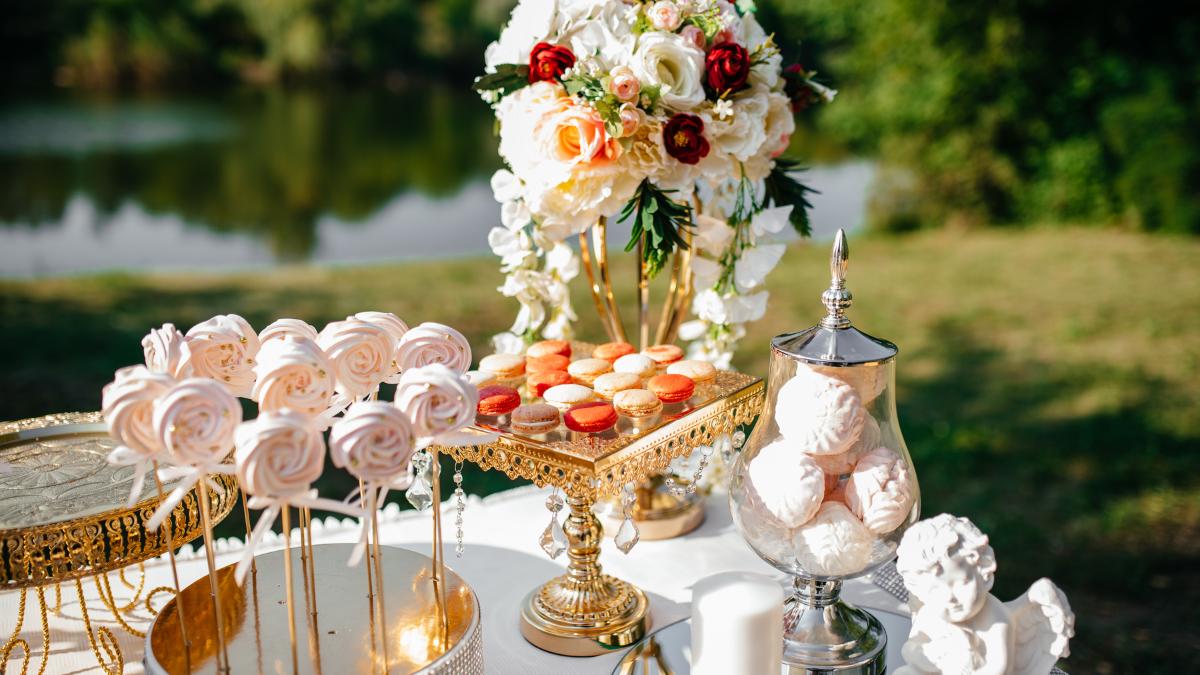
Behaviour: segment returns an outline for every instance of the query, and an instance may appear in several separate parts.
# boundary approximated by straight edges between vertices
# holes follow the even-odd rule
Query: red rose
[[[709,143],[703,135],[704,127],[703,120],[695,115],[683,113],[673,115],[663,129],[663,138],[665,149],[669,155],[686,164],[695,164],[709,153]]]
[[[715,46],[707,53],[705,66],[707,81],[710,90],[719,96],[738,90],[745,86],[751,67],[750,55],[745,48],[733,42],[726,42]]]
[[[539,42],[532,50],[530,55],[528,80],[531,84],[540,81],[554,81],[559,79],[564,72],[575,64],[576,59],[570,48],[552,45],[546,42]]]

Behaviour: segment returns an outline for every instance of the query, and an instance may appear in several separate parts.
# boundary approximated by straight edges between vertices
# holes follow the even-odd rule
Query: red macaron
[[[563,420],[568,429],[578,432],[589,433],[601,432],[610,429],[617,423],[618,415],[611,404],[604,402],[590,402],[576,405],[569,409],[563,416]]]
[[[573,380],[567,372],[559,370],[551,370],[553,371],[535,372],[528,375],[526,379],[527,386],[532,394],[536,397],[542,397],[546,390],[552,387],[569,383]]]
[[[479,401],[477,407],[478,415],[493,416],[503,415],[511,412],[521,405],[521,397],[518,391],[511,387],[500,385],[491,385],[479,389]]]

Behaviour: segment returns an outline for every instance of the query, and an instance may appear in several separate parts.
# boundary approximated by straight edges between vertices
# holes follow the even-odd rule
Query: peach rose
[[[618,66],[610,72],[609,91],[619,100],[626,103],[636,101],[640,92],[640,83],[633,71],[628,66]]]
[[[570,165],[603,165],[616,160],[620,155],[621,147],[617,139],[608,134],[604,121],[596,111],[589,106],[579,104],[572,99],[559,99],[549,110],[539,126],[539,144],[547,156]]]
[[[679,7],[675,3],[670,0],[660,0],[649,7],[646,11],[647,18],[655,29],[666,31],[673,31],[678,28],[682,20],[682,16]]]
[[[619,113],[622,129],[622,137],[628,137],[634,135],[641,124],[643,118],[643,114],[636,106],[626,103],[620,109]]]

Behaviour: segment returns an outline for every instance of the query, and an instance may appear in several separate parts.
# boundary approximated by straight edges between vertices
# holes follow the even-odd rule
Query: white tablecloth
[[[549,491],[525,486],[483,499],[471,497],[465,513],[465,556],[458,560],[453,555],[453,515],[448,504],[444,524],[449,564],[476,590],[482,606],[487,670],[488,674],[557,675],[564,673],[608,675],[621,655],[617,653],[583,660],[549,654],[529,645],[518,633],[518,608],[528,590],[563,571],[565,555],[551,562],[536,542],[550,518],[543,502]],[[620,553],[609,539],[604,542],[601,561],[606,571],[640,586],[650,595],[653,626],[664,626],[688,615],[692,586],[697,580],[720,571],[743,570],[779,575],[748,548],[732,524],[725,495],[715,495],[706,502],[706,523],[687,537],[663,541],[641,541],[628,556]],[[63,587],[63,606],[59,615],[51,614],[52,654],[47,673],[99,673],[80,620],[73,585]],[[401,510],[392,505],[382,513],[381,536],[383,543],[430,554],[431,515]],[[894,597],[866,581],[856,580],[845,585],[844,594],[850,602],[906,615],[908,609]],[[124,631],[103,612],[93,610],[93,622],[109,627],[118,636],[126,663],[124,673],[142,673],[143,641]],[[314,524],[314,543],[353,542],[358,534],[357,523],[331,518]],[[35,597],[31,592],[22,634],[35,652],[29,671],[33,674],[40,663],[41,632]],[[206,570],[202,552],[186,546],[179,557],[181,582],[186,585],[203,576]],[[16,622],[19,593],[0,593],[0,641],[7,638]],[[146,563],[146,588],[171,585],[170,571],[165,558]],[[239,540],[221,540],[217,544],[219,566],[235,562],[242,546]],[[101,608],[93,581],[84,583],[89,608]],[[132,626],[144,629],[150,618],[143,608]],[[274,536],[261,550],[278,549],[281,540]],[[118,598],[129,595],[111,573]]]

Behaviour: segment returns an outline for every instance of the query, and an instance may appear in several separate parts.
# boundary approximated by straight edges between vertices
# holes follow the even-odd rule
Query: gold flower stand
[[[592,509],[597,500],[617,494],[626,483],[639,484],[667,468],[671,461],[744,425],[753,424],[764,402],[764,385],[762,379],[730,371],[719,371],[714,381],[698,387],[696,395],[683,409],[666,412],[660,422],[640,435],[612,438],[582,437],[572,440],[540,441],[505,430],[484,426],[472,427],[479,432],[499,435],[495,441],[482,445],[437,448],[439,453],[542,486],[562,488],[571,511],[563,527],[568,541],[566,573],[531,591],[522,605],[520,623],[523,636],[534,645],[549,652],[571,656],[592,656],[629,646],[641,638],[648,628],[648,603],[644,592],[627,582],[603,573],[599,561],[602,526]],[[576,353],[591,353],[591,345],[574,345]]]
[[[84,580],[91,579],[105,609],[124,631],[140,638],[145,636],[124,618],[140,601],[154,614],[152,600],[161,594],[174,594],[174,588],[159,587],[144,593],[144,572],[136,583],[126,578],[125,569],[168,552],[170,540],[175,548],[203,534],[197,491],[190,492],[172,513],[171,526],[148,532],[143,525],[161,501],[155,479],[148,476],[140,498],[133,507],[125,507],[133,479],[133,468],[108,465],[106,455],[115,447],[99,412],[59,414],[0,424],[0,591],[20,592],[18,619],[8,635],[0,635],[0,672],[10,672],[9,660],[17,657],[18,647],[24,655],[21,673],[29,671],[32,648],[21,636],[30,589],[36,594],[42,635],[42,658],[37,673],[45,673],[53,646],[47,615],[61,607],[61,584],[73,584],[90,647],[101,670],[111,675],[123,672],[124,658],[114,634],[105,626],[93,627],[84,592]],[[209,491],[209,507],[215,522],[223,519],[237,502],[238,489],[233,476],[211,476],[224,489]],[[134,597],[123,603],[118,601],[108,574],[113,572]],[[48,604],[47,593],[53,587],[55,604]]]

